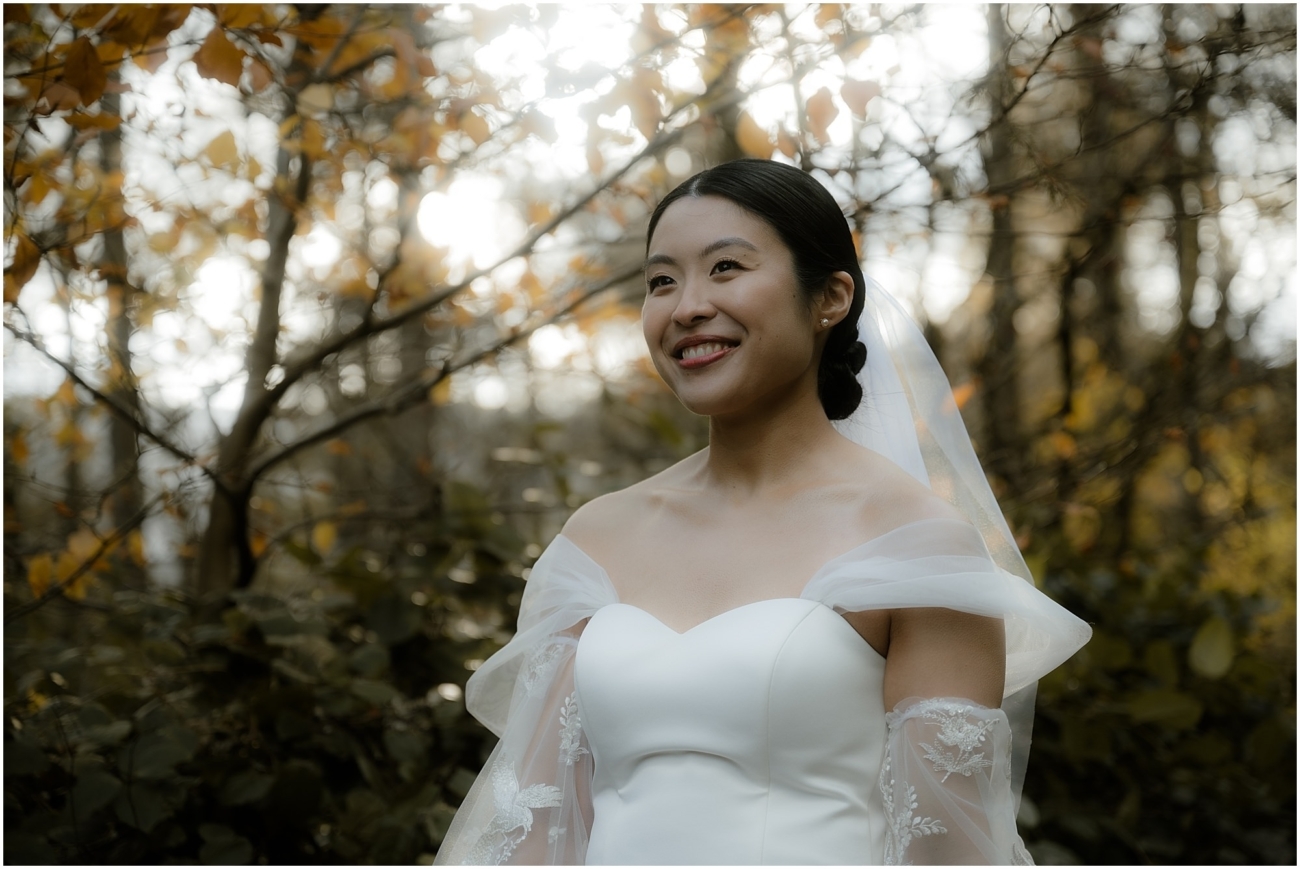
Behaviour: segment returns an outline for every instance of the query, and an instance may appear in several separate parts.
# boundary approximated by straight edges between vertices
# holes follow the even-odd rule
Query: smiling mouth
[[[689,370],[702,368],[710,365],[726,356],[739,345],[715,341],[709,341],[704,343],[694,344],[683,348],[675,353],[680,368]]]
[[[720,342],[710,342],[690,346],[685,348],[678,354],[678,358],[684,361],[689,361],[717,354],[731,348],[732,345],[724,344]]]

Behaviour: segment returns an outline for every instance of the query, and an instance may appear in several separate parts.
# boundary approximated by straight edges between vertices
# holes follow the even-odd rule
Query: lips
[[[672,352],[673,357],[677,359],[680,367],[684,369],[697,369],[711,364],[726,356],[738,346],[738,342],[718,336],[704,335],[696,335],[683,339],[677,343]]]

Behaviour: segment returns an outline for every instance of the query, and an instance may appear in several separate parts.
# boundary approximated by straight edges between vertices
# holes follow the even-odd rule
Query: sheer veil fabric
[[[974,733],[994,758],[963,754],[1011,783],[981,797],[971,790],[970,805],[953,807],[951,793],[934,784],[937,803],[979,818],[966,826],[979,843],[955,851],[925,850],[926,845],[950,845],[965,835],[932,836],[904,855],[911,833],[896,829],[894,859],[965,862],[1014,861],[1018,855],[998,825],[1015,840],[1014,819],[1028,755],[1036,680],[1072,656],[1089,638],[1091,628],[1037,590],[978,462],[946,377],[919,329],[894,299],[869,278],[858,334],[867,349],[867,362],[859,375],[865,399],[853,416],[836,424],[843,435],[891,460],[960,509],[967,520],[929,519],[904,525],[828,560],[809,580],[800,596],[841,612],[914,607],[941,607],[1004,619],[1007,651],[1005,694],[1001,711],[961,705],[960,698],[911,698],[887,716],[891,731],[929,727],[931,742]],[[591,758],[576,715],[572,666],[582,625],[601,608],[620,601],[604,569],[561,534],[534,565],[521,604],[518,634],[470,678],[465,698],[470,711],[501,738],[452,824],[437,857],[438,864],[486,863],[583,864],[591,821]],[[921,757],[914,753],[897,756],[895,774]],[[914,788],[899,781],[898,799],[912,799]],[[988,791],[986,774],[979,793]]]

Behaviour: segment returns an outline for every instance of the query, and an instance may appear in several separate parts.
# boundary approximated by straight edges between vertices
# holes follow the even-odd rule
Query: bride
[[[502,738],[452,824],[437,859],[441,863],[735,864],[1028,863],[1014,820],[1028,747],[1035,681],[1087,642],[1088,627],[1037,591],[979,467],[946,380],[918,330],[891,298],[862,275],[849,228],[833,198],[813,177],[784,164],[744,159],[701,172],[670,193],[650,217],[645,268],[644,334],[656,369],[687,409],[710,418],[710,446],[646,481],[592,501],[574,514],[531,571],[514,640],[480,668],[466,687],[469,709]]]

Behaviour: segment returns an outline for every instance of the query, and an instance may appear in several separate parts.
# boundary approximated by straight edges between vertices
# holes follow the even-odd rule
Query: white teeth
[[[681,356],[682,360],[689,360],[709,355],[720,352],[727,347],[720,343],[706,343],[691,346],[684,349]]]

